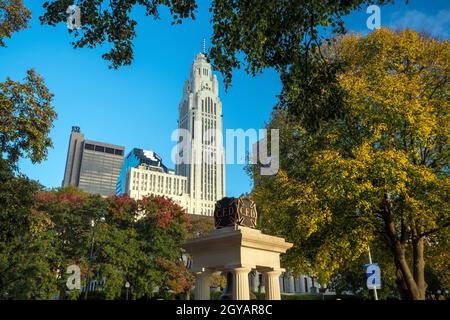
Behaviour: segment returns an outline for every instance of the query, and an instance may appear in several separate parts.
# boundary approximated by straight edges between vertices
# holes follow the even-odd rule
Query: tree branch
[[[444,228],[450,226],[450,221],[448,221],[441,225],[441,226],[430,230],[422,233],[418,235],[419,238],[424,237],[425,237],[439,231]]]

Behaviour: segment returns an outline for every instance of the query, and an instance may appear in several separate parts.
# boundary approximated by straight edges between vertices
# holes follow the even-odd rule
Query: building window
[[[105,148],[102,146],[95,146],[95,151],[100,152],[105,152]]]

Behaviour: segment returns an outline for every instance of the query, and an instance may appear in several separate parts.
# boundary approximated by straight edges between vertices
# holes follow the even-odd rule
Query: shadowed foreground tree
[[[109,51],[101,56],[111,62],[111,67],[116,68],[126,65],[130,65],[133,59],[133,42],[136,36],[135,28],[138,22],[132,17],[132,11],[135,6],[140,6],[144,7],[146,16],[151,16],[158,20],[160,17],[159,11],[163,8],[168,8],[173,19],[173,24],[180,24],[185,19],[190,17],[194,20],[194,11],[197,7],[196,2],[192,0],[123,0],[119,1],[89,0],[81,0],[76,2],[81,11],[81,29],[69,30],[69,32],[73,32],[77,40],[72,43],[74,48],[81,48],[85,47],[92,48],[108,43],[113,47]],[[59,23],[65,23],[68,17],[67,10],[69,6],[74,4],[73,0],[58,0],[54,1],[46,1],[43,5],[46,11],[44,15],[40,18],[41,22],[47,24],[54,26]]]
[[[302,115],[308,110],[299,109],[299,117],[293,117],[286,109],[301,103],[298,99],[307,94],[292,73],[281,99],[279,110],[275,111],[269,127],[280,128],[280,170],[276,176],[261,176],[253,169],[254,189],[253,193],[263,217],[263,222],[270,231],[286,237],[296,245],[286,255],[288,263],[295,269],[304,271],[310,269],[318,272],[320,281],[326,283],[334,273],[350,261],[355,261],[367,251],[367,245],[376,239],[385,241],[391,253],[392,262],[395,266],[397,286],[401,297],[411,299],[424,299],[426,289],[425,276],[426,250],[438,250],[443,248],[434,238],[447,231],[450,223],[449,198],[450,193],[448,136],[450,119],[449,101],[450,51],[449,42],[432,39],[410,30],[396,33],[383,28],[364,37],[355,35],[342,38],[332,46],[323,49],[321,58],[337,65],[336,78],[341,91],[343,112],[337,117],[319,119],[315,130],[308,130]],[[318,112],[327,107],[320,103]]]
[[[209,9],[212,14],[211,22],[213,27],[212,47],[209,56],[214,62],[214,67],[224,75],[227,87],[231,82],[232,70],[242,66],[237,54],[242,53],[247,71],[254,74],[268,67],[273,67],[280,71],[284,70],[297,61],[303,50],[319,42],[319,30],[323,29],[340,34],[345,33],[343,17],[372,3],[381,5],[395,2],[391,0],[359,0],[337,1],[307,0],[283,1],[272,0],[260,1],[213,0]],[[111,61],[111,66],[115,68],[132,63],[136,21],[131,16],[132,9],[136,6],[144,6],[147,16],[159,17],[159,8],[168,7],[175,25],[187,18],[195,19],[194,15],[197,5],[196,0],[174,1],[152,0],[131,0],[115,1],[81,0],[76,3],[81,9],[81,29],[74,32],[76,40],[73,44],[75,48],[87,47],[92,48],[106,43],[111,44],[113,48],[102,57]],[[40,19],[43,24],[54,25],[67,22],[66,9],[75,1],[67,0],[53,0],[44,2],[45,13]]]
[[[50,235],[42,232],[50,222],[44,215],[36,214],[31,210],[35,196],[41,188],[39,184],[15,173],[6,161],[0,158],[0,299],[48,299],[56,289],[56,279],[54,274],[51,270],[51,261],[54,257],[55,251],[52,245],[53,240]]]

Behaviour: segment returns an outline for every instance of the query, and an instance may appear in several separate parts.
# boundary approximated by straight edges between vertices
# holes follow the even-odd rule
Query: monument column
[[[294,293],[295,291],[295,285],[294,281],[295,281],[293,276],[291,272],[290,272],[286,275],[288,276],[287,281],[288,279],[288,288],[287,292],[290,293]]]
[[[200,272],[196,273],[195,292],[195,300],[210,300],[210,285],[209,280],[210,272],[208,271],[202,271],[204,272]]]
[[[307,292],[305,286],[305,277],[302,273],[302,275],[300,275],[300,280],[299,278],[300,282],[299,291],[301,293],[305,293]]]
[[[249,285],[249,273],[251,270],[251,268],[245,267],[239,267],[231,270],[232,273],[234,278],[232,292],[233,300],[250,300]]]
[[[296,293],[300,293],[301,291],[301,284],[300,277],[298,276],[294,278],[295,284],[295,291]]]
[[[281,300],[280,287],[280,280],[281,270],[272,270],[274,271],[269,271],[264,273],[265,279],[265,296],[266,300]]]

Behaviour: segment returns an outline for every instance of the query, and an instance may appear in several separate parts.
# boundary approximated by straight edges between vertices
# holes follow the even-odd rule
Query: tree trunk
[[[418,300],[424,300],[425,296],[426,286],[424,272],[425,267],[424,256],[424,237],[417,238],[419,239],[414,239],[412,243],[413,251],[413,265],[414,279],[417,285],[418,295]]]
[[[397,288],[399,292],[401,300],[410,300],[411,298],[410,296],[404,280],[403,277],[402,273],[399,266],[396,266],[396,282]]]
[[[391,250],[394,256],[394,261],[397,268],[397,283],[402,283],[401,288],[407,292],[407,297],[412,300],[419,300],[420,298],[419,292],[417,284],[409,267],[405,255],[404,248],[398,248],[402,245],[396,244],[394,250]]]
[[[393,255],[396,268],[396,274],[397,278],[396,280],[400,293],[404,295],[406,294],[408,299],[415,300],[421,299],[418,286],[409,266],[405,256],[405,247],[399,239],[394,220],[393,219],[391,211],[391,204],[389,195],[386,195],[384,204],[381,211],[381,215],[384,221],[386,235],[389,241],[389,246]],[[422,262],[423,260],[423,242],[422,244]],[[422,273],[423,275],[423,268]]]

